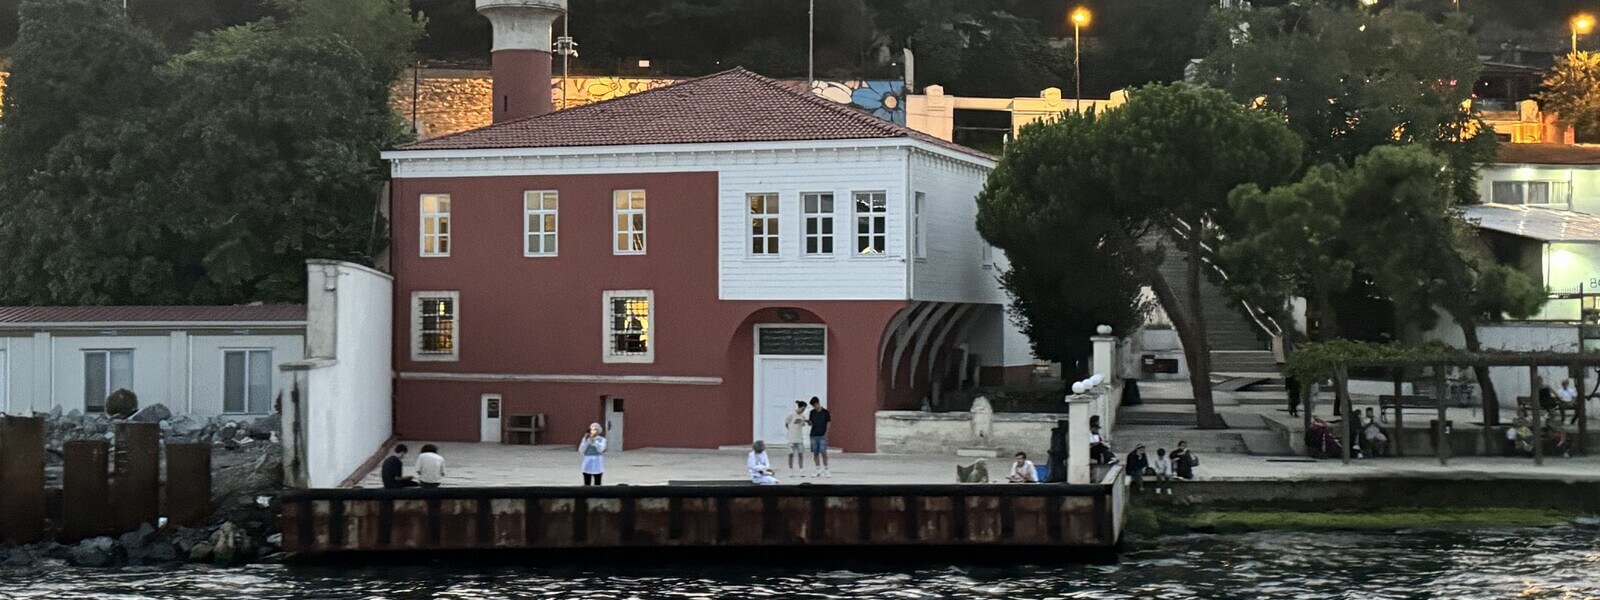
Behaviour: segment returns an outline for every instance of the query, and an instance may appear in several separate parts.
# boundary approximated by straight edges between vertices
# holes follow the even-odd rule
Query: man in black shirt
[[[381,466],[381,476],[382,484],[385,489],[398,489],[417,486],[418,484],[412,476],[402,476],[403,464],[403,459],[408,452],[407,446],[403,444],[397,444],[392,455],[384,459]]]
[[[831,418],[830,412],[822,406],[818,397],[812,397],[809,402],[811,409],[809,415],[811,449],[814,460],[814,464],[818,466],[817,477],[830,477],[827,453],[827,433]]]

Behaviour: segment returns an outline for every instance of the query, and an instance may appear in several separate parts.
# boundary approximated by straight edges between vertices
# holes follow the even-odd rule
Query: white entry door
[[[807,402],[813,396],[818,397],[826,406],[826,364],[823,360],[786,358],[761,358],[760,363],[760,390],[756,412],[759,422],[757,426],[758,435],[772,448],[782,448],[786,440],[785,420],[794,410],[796,401]]]
[[[498,394],[482,394],[481,399],[481,414],[480,441],[486,443],[500,443],[502,439],[502,397]]]
[[[606,438],[608,451],[621,451],[625,449],[624,440],[624,398],[608,397],[604,399],[605,413],[604,434]]]

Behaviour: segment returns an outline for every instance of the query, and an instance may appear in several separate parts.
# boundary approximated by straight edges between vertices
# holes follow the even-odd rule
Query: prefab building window
[[[84,404],[86,412],[104,412],[107,397],[113,392],[119,389],[133,390],[133,350],[90,350],[84,352],[85,391]]]
[[[223,409],[225,413],[244,414],[268,414],[272,412],[272,352],[267,349],[224,350],[224,376]]]

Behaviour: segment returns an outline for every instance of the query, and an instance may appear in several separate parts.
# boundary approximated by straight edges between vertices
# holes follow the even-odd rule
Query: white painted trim
[[[558,190],[524,190],[523,228],[524,257],[555,257],[559,256],[560,236],[560,200]],[[548,213],[555,218],[555,230],[548,233],[553,233],[555,239],[556,251],[531,252],[528,245],[529,238],[533,233],[529,225],[529,216],[535,214],[543,215]],[[531,195],[537,194],[541,195],[546,194],[556,194],[556,210],[529,210],[528,203]]]
[[[397,374],[399,379],[415,381],[476,382],[581,383],[606,384],[651,384],[674,385],[721,385],[723,381],[722,377],[706,376],[609,375],[565,374],[464,373],[424,372],[402,372]]]
[[[669,153],[673,154],[794,150],[886,148],[907,148],[986,169],[994,169],[998,162],[907,137],[839,140],[815,140],[752,142],[724,142],[668,144],[610,145],[526,148],[459,149],[437,150],[391,150],[380,153],[381,159],[395,162],[396,167],[400,161],[418,161],[448,159],[495,159],[537,157],[557,157],[570,158],[627,154]]]
[[[649,200],[647,191],[643,189],[618,189],[613,191],[611,218],[612,234],[609,243],[612,249],[613,255],[645,255],[648,251]],[[636,233],[640,234],[642,250],[622,250],[617,247],[617,237],[623,233],[618,228],[618,218],[626,213],[629,217],[636,213],[644,218],[643,228]],[[625,209],[619,208],[616,203],[620,195],[631,194],[636,191],[641,195],[644,202],[644,208],[635,210],[631,208]],[[631,225],[632,219],[629,218],[630,232],[632,234]]]
[[[0,323],[0,332],[11,331],[23,331],[32,332],[42,330],[77,329],[125,330],[134,329],[214,330],[227,329],[304,329],[306,321],[295,321],[186,322],[178,321],[160,321],[64,322],[34,322]]]
[[[829,190],[825,191],[799,191],[797,206],[799,215],[799,241],[798,254],[802,259],[815,260],[832,260],[840,257],[838,235],[841,219],[838,213],[839,202],[836,191]],[[818,242],[819,252],[808,253],[806,247],[813,236],[805,231],[812,218],[818,219],[819,231],[814,237]],[[806,200],[808,196],[818,197],[819,212],[812,213],[806,212]],[[823,219],[827,219],[832,226],[832,233],[822,234],[820,225]],[[820,210],[823,195],[833,204],[831,210],[826,212]],[[832,241],[832,249],[827,252],[821,252],[822,240]]]
[[[768,192],[746,192],[744,204],[745,214],[745,254],[747,259],[762,260],[775,260],[783,257],[782,235],[783,213],[782,193],[776,191]],[[761,240],[764,244],[769,238],[778,241],[778,249],[775,253],[755,252],[754,243],[758,240],[753,232],[754,222],[758,219],[765,221],[770,220],[775,226],[770,228],[764,225]],[[754,196],[769,196],[777,205],[777,211],[758,214],[750,211]]]
[[[453,242],[454,225],[450,217],[453,209],[453,205],[443,211],[427,212],[424,208],[425,199],[429,197],[442,198],[446,204],[451,204],[451,195],[446,193],[419,193],[417,201],[419,210],[418,248],[420,257],[427,258],[449,257]],[[447,230],[443,233],[433,233],[436,239],[444,241],[445,251],[441,252],[436,251],[430,252],[426,250],[426,242],[429,235],[426,231],[426,223],[431,218],[438,218],[442,216],[445,220]]]
[[[879,260],[897,255],[892,253],[888,232],[889,226],[889,216],[893,213],[889,208],[889,195],[887,190],[850,190],[850,216],[847,225],[850,233],[848,238],[851,244],[849,254],[850,258],[860,258],[874,260]],[[859,219],[863,215],[867,215],[870,220],[874,214],[884,219],[884,224],[881,230],[874,228],[868,236],[870,244],[870,238],[880,236],[884,237],[884,246],[882,252],[875,254],[866,254],[861,252],[860,243]],[[857,194],[868,194],[870,203],[872,194],[883,194],[883,212],[860,212],[856,200]]]
[[[652,290],[610,290],[602,292],[602,362],[607,363],[631,363],[636,364],[653,363],[658,343],[656,320],[657,313]],[[645,296],[647,304],[647,319],[646,330],[648,337],[645,354],[641,356],[633,355],[614,355],[611,350],[612,336],[612,300],[616,297],[636,297]]]
[[[752,327],[752,414],[752,440],[762,439],[762,368],[764,359],[802,360],[819,361],[823,364],[823,392],[819,398],[824,409],[828,406],[828,354],[830,347],[828,343],[827,332],[828,327],[824,324],[757,324]],[[760,330],[779,328],[812,328],[824,330],[824,353],[820,355],[764,355],[760,353]]]
[[[409,349],[411,360],[419,362],[453,362],[459,360],[461,340],[461,303],[458,291],[415,291],[411,293],[409,312],[410,330]],[[420,352],[421,334],[421,302],[423,298],[449,298],[452,302],[453,318],[451,352],[448,354],[424,354]]]

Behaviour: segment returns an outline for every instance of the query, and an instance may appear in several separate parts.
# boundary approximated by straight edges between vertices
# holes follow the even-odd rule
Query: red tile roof
[[[239,305],[235,306],[86,306],[0,307],[0,324],[69,323],[147,323],[155,322],[172,323],[195,322],[295,322],[307,319],[305,305]]]
[[[983,159],[994,160],[990,155],[894,124],[741,68],[735,69],[613,99],[407,144],[397,148],[404,151],[601,146],[624,145],[912,138]]]
[[[1539,144],[1501,143],[1496,162],[1513,164],[1570,165],[1576,166],[1600,165],[1600,146],[1587,145]]]

